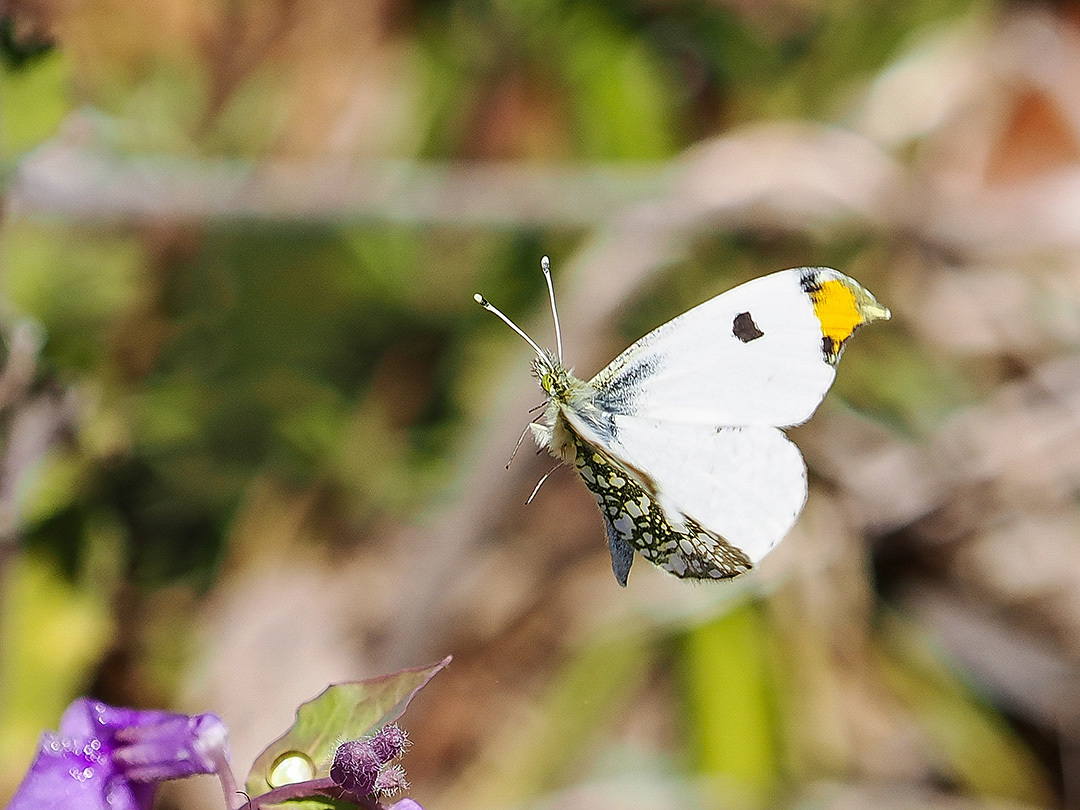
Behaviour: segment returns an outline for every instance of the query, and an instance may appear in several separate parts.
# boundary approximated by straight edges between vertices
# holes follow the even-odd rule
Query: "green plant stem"
[[[339,799],[346,795],[363,810],[386,810],[381,804],[368,796],[357,796],[349,794],[328,777],[312,780],[282,786],[256,797],[248,799],[233,810],[260,810],[264,807],[295,799],[307,798],[316,795],[323,795],[333,799]]]

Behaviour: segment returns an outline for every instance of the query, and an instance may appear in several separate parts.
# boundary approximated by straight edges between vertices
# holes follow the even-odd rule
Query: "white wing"
[[[807,493],[806,467],[796,446],[779,430],[770,426],[717,427],[613,415],[598,423],[579,419],[579,414],[564,412],[575,430],[587,442],[599,448],[634,475],[645,490],[653,495],[674,530],[683,532],[689,519],[739,549],[755,564],[786,535],[803,509]]]
[[[761,425],[788,426],[805,422],[820,403],[834,379],[834,368],[824,354],[822,324],[807,288],[820,277],[849,279],[824,267],[785,270],[746,283],[709,300],[666,323],[628,348],[590,382],[597,389],[596,406],[608,412],[701,425]]]

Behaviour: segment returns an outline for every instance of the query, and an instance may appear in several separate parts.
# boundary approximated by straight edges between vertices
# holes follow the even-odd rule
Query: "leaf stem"
[[[385,810],[384,806],[369,796],[359,796],[348,794],[328,776],[324,778],[295,783],[275,788],[264,794],[249,799],[234,810],[258,810],[266,806],[283,803],[290,800],[322,795],[332,799],[339,799],[345,797],[356,803],[361,810]]]

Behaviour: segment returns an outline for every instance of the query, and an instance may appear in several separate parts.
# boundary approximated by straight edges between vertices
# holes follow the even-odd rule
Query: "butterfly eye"
[[[540,383],[542,388],[546,393],[551,394],[552,392],[554,381],[553,376],[549,373],[547,373],[542,376]]]

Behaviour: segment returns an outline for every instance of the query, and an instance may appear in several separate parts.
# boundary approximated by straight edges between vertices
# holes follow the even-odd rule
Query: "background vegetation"
[[[0,798],[11,794],[42,730],[81,692],[120,704],[219,712],[230,726],[238,772],[289,723],[294,706],[333,682],[456,656],[454,664],[416,701],[406,721],[416,745],[405,763],[426,808],[566,808],[1080,806],[1080,180],[1080,18],[1074,8],[964,0],[670,0],[323,0],[8,1],[0,30],[0,322],[6,355],[0,389]],[[547,462],[528,453],[502,468],[537,395],[523,344],[470,300],[478,289],[550,343],[539,257],[552,255],[569,359],[587,376],[648,329],[737,282],[786,266],[829,264],[854,275],[894,310],[894,320],[853,340],[824,408],[795,434],[812,471],[809,507],[793,534],[756,574],[722,586],[690,586],[638,562],[625,591],[614,584],[593,499],[569,470],[555,474],[528,509],[522,504]],[[213,785],[164,795],[168,807],[218,807]]]

